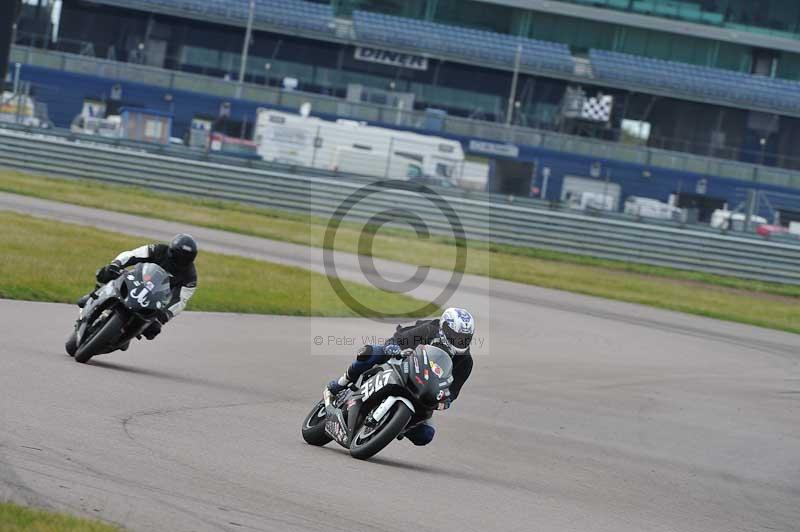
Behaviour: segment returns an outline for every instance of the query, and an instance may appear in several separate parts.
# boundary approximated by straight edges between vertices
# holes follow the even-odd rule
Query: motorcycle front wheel
[[[350,455],[357,459],[366,460],[378,453],[401,434],[412,418],[414,414],[404,402],[398,401],[379,421],[370,423],[371,413],[355,434],[350,445]]]
[[[69,356],[74,357],[77,349],[77,331],[73,330],[73,331],[69,336],[65,344],[65,351]]]
[[[86,363],[94,356],[102,352],[102,350],[117,338],[124,324],[123,319],[118,312],[113,312],[111,316],[106,322],[90,333],[88,338],[80,345],[75,353],[75,361],[81,363]]]
[[[325,431],[325,422],[327,418],[327,413],[324,401],[320,401],[305,418],[301,432],[303,438],[308,444],[318,446],[323,446],[332,441]]]

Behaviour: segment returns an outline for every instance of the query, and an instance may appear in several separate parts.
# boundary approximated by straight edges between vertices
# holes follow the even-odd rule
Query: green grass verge
[[[6,503],[0,503],[0,531],[5,532],[122,532],[120,528],[99,522],[82,519],[61,513],[53,513],[40,510],[36,510]]]
[[[514,246],[493,246],[480,242],[469,242],[466,272],[506,280],[568,291],[800,333],[800,287],[745,280],[730,277],[622,262]],[[0,172],[0,190],[81,205],[158,218],[283,241],[322,247],[327,220],[254,207],[234,202],[210,201],[179,195],[148,192],[132,187],[111,186],[88,181],[47,178],[12,172]],[[421,256],[429,266],[449,269],[455,262],[455,247],[449,239],[435,237],[422,242],[408,232],[381,230],[375,238],[371,254],[376,257],[413,263]],[[335,249],[357,253],[361,227],[345,224],[337,233]],[[129,200],[134,194],[138,200],[134,203]]]
[[[81,226],[56,222],[7,212],[0,212],[0,298],[41,301],[72,302],[91,288],[95,269],[109,262],[119,251],[143,245],[141,239]],[[189,310],[310,316],[355,316],[354,312],[344,304],[330,286],[327,277],[304,269],[226,255],[204,252],[198,258],[199,288],[189,304]],[[344,284],[357,300],[380,312],[399,316],[411,313],[416,316],[429,315],[432,309],[414,313],[415,309],[423,308],[425,303],[404,295],[393,294],[354,283]]]

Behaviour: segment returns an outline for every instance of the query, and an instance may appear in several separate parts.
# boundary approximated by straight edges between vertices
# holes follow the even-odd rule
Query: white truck
[[[411,179],[434,178],[451,181],[455,184],[461,177],[465,160],[463,149],[459,142],[443,138],[371,126],[358,122],[347,120],[328,121],[318,118],[260,108],[257,113],[254,138],[260,156],[267,161],[384,178],[407,180]]]
[[[624,207],[624,212],[629,215],[646,218],[681,221],[684,216],[684,210],[673,205],[649,198],[631,196],[626,199]]]

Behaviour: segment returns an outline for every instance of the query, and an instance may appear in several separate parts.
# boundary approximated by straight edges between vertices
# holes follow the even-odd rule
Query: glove
[[[112,263],[104,267],[99,269],[96,274],[96,278],[98,282],[103,284],[111,281],[119,277],[122,273],[122,269],[120,265],[112,262]]]
[[[384,354],[390,357],[396,358],[400,357],[402,353],[402,349],[397,345],[393,344],[389,344],[384,346],[383,350]]]
[[[161,310],[158,314],[157,318],[156,318],[160,324],[165,325],[172,319],[173,316],[172,313],[168,310]]]

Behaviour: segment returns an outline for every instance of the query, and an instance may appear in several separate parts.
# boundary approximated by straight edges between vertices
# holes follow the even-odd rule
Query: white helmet
[[[466,310],[459,308],[448,308],[442,315],[440,322],[439,336],[442,343],[454,354],[462,354],[466,352],[470,345],[475,329],[475,322],[471,314]]]

